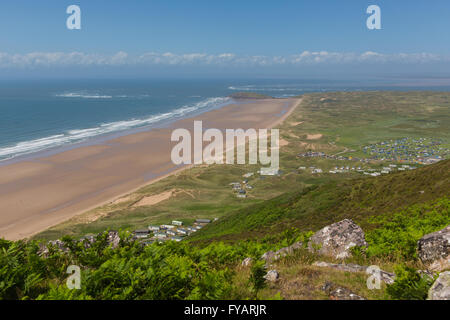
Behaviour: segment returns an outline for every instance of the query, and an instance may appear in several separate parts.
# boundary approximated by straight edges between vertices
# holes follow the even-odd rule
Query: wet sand
[[[18,162],[0,167],[0,237],[11,240],[26,238],[93,208],[114,200],[143,186],[186,168],[174,165],[170,158],[172,147],[177,143],[170,141],[171,132],[177,128],[185,128],[192,131],[194,120],[203,120],[203,129],[210,128],[226,129],[271,128],[285,119],[300,101],[299,99],[265,99],[224,106],[219,109],[207,112],[194,117],[177,121],[165,128],[154,129],[109,140],[102,143],[73,149],[50,156]]]

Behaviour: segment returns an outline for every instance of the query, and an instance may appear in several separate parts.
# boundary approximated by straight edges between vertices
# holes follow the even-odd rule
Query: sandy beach
[[[232,129],[243,128],[272,128],[285,119],[300,101],[300,99],[263,99],[228,105],[216,110],[210,111],[191,118],[179,120],[166,127],[128,135],[106,141],[102,143],[77,148],[50,156],[18,162],[0,167],[0,237],[12,240],[26,238],[86,211],[114,200],[139,188],[185,168],[172,164],[170,157],[171,149],[176,143],[170,141],[171,132],[177,128],[193,129],[193,120],[202,120],[204,128]]]

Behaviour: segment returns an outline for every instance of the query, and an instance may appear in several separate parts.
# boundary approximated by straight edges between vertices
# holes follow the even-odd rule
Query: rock
[[[307,248],[312,252],[317,252],[323,255],[331,256],[337,259],[343,259],[351,256],[350,249],[356,246],[363,247],[367,247],[367,244],[363,230],[350,219],[346,219],[325,227],[314,234],[311,238]]]
[[[396,276],[394,273],[392,273],[379,269],[373,269],[369,267],[367,267],[365,272],[368,274],[372,274],[379,277],[380,280],[390,285],[394,283]],[[379,271],[377,272],[376,270],[377,270]]]
[[[327,267],[336,269],[349,272],[365,272],[367,268],[368,267],[361,266],[354,264],[336,264],[324,262],[323,261],[321,262],[317,262],[313,263],[313,266],[323,267]]]
[[[108,244],[114,249],[117,248],[120,242],[120,237],[118,232],[116,231],[108,231],[107,240]]]
[[[253,260],[252,258],[248,257],[243,260],[241,265],[244,267],[246,267],[250,266]]]
[[[266,262],[270,262],[275,259],[275,252],[271,251],[269,251],[265,253],[261,256],[261,259],[265,260]]]
[[[273,251],[269,251],[265,253],[260,258],[264,260],[268,263],[275,261],[281,258],[291,254],[296,250],[301,248],[303,247],[303,243],[301,242],[297,242],[288,247],[284,247],[275,252]]]
[[[433,271],[427,270],[417,270],[417,272],[421,277],[425,277],[425,276],[430,278],[432,279],[437,277],[438,275],[438,273]]]
[[[436,271],[442,271],[450,268],[450,226],[447,227],[439,231],[425,235],[418,242],[418,255],[422,262],[427,266],[429,270]]]
[[[65,246],[64,242],[58,239],[58,240],[49,241],[47,244],[40,244],[40,247],[37,253],[41,256],[48,256],[49,252],[49,246],[54,247],[60,251],[64,252],[68,252],[69,248]],[[113,249],[117,248],[120,242],[120,237],[118,231],[108,231],[106,237],[107,244],[112,246]],[[85,236],[76,242],[83,243],[85,248],[90,248],[96,240],[96,236]],[[105,233],[101,233],[98,235],[102,235]]]
[[[69,250],[70,249],[65,246],[64,242],[58,239],[59,240],[49,241],[50,246],[51,245],[54,246],[59,250],[63,251],[64,252],[68,252]]]
[[[303,248],[303,243],[300,241],[299,241],[295,243],[290,246],[290,249],[291,247],[294,251],[295,250]]]
[[[450,271],[446,271],[446,272],[441,273],[437,279],[429,290],[428,295],[428,299],[431,300],[450,300]]]
[[[88,235],[90,236],[85,236],[79,240],[83,243],[83,244],[86,249],[91,247],[92,245],[95,241],[95,237],[92,235]]]
[[[57,240],[53,240],[48,242],[45,246],[45,244],[39,244],[40,248],[37,253],[41,256],[47,257],[49,253],[49,247],[52,247],[60,251],[64,252],[68,252],[69,250],[70,249],[65,246],[64,242],[58,239]]]
[[[288,255],[293,253],[294,249],[293,249],[290,247],[285,247],[280,249],[275,253],[278,258],[287,256]]]
[[[326,267],[335,269],[347,272],[364,272],[368,274],[370,274],[374,273],[372,268],[370,268],[367,266],[362,266],[355,264],[337,264],[329,263],[321,261],[322,262],[317,262],[313,263],[313,266],[322,267]],[[380,280],[386,282],[384,283],[390,284],[394,283],[395,278],[395,274],[380,269],[379,274]]]
[[[279,273],[275,270],[272,270],[268,271],[266,275],[263,277],[268,281],[273,282],[277,281],[279,277]]]
[[[323,285],[322,290],[333,300],[366,300],[365,298],[354,293],[348,289],[344,287],[338,286],[331,282],[327,282]]]

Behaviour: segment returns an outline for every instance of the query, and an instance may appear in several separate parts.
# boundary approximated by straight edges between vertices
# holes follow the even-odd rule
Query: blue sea
[[[286,80],[166,80],[84,80],[6,81],[0,82],[0,161],[28,157],[38,152],[58,150],[63,147],[74,146],[101,138],[130,133],[132,130],[149,128],[220,107],[232,102],[228,95],[241,91],[257,92],[277,97],[288,97],[312,92],[378,90],[401,90],[430,89],[430,87],[401,86],[391,82],[381,81]],[[448,91],[450,87],[434,87],[431,89]]]

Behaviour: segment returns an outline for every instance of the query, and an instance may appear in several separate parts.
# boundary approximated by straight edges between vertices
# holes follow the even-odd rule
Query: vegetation
[[[384,214],[380,216],[370,219],[370,222],[380,227],[366,232],[366,239],[369,244],[367,252],[368,256],[382,256],[395,258],[400,261],[404,260],[409,261],[418,259],[416,249],[418,240],[426,234],[440,230],[450,224],[450,200],[447,196],[429,204],[414,205],[392,215]]]
[[[216,241],[208,244],[198,244],[186,242],[174,242],[156,243],[145,246],[131,239],[127,232],[121,232],[121,241],[116,249],[108,245],[106,233],[99,234],[89,247],[86,241],[76,241],[70,237],[62,238],[66,251],[49,244],[48,252],[44,252],[38,241],[0,241],[0,299],[231,299],[274,299],[326,299],[321,289],[324,281],[332,281],[370,299],[380,299],[386,297],[394,299],[424,299],[432,280],[418,275],[416,271],[421,266],[413,250],[419,237],[426,233],[436,231],[450,223],[449,197],[444,198],[422,205],[414,205],[391,215],[381,215],[371,219],[372,229],[365,231],[369,247],[367,252],[356,253],[346,262],[355,262],[365,265],[377,264],[385,270],[394,270],[398,276],[394,284],[375,291],[367,289],[365,283],[367,275],[360,273],[351,274],[340,271],[314,267],[312,263],[319,259],[334,262],[333,259],[318,256],[305,249],[312,232],[303,232],[293,228],[255,240],[237,241],[230,244]],[[266,271],[264,264],[259,258],[265,252],[287,246],[302,240],[305,248],[275,262],[273,267],[283,275],[283,281],[268,284],[264,278]],[[67,269],[71,264],[81,267],[81,290],[70,290],[66,285]],[[254,261],[250,268],[241,266],[241,261],[247,257],[252,257]]]
[[[432,287],[433,279],[427,276],[421,276],[415,269],[405,266],[399,266],[395,269],[397,278],[393,284],[388,286],[386,291],[390,298],[397,300],[425,300],[427,297],[429,288]]]
[[[266,282],[264,277],[266,274],[266,270],[264,261],[260,260],[252,264],[251,268],[251,272],[249,281],[253,289],[255,294],[255,299],[257,296],[258,292],[262,289],[266,287]]]
[[[64,247],[68,248],[67,252],[50,245],[48,253],[43,253],[37,241],[26,242],[22,241],[13,242],[2,240],[0,244],[0,299],[225,299],[231,297],[233,288],[232,281],[236,265],[246,256],[258,257],[267,250],[279,248],[285,242],[269,243],[268,238],[264,241],[248,241],[235,245],[228,245],[218,242],[202,247],[191,246],[187,243],[166,242],[162,244],[156,243],[148,246],[144,246],[123,233],[118,248],[108,245],[106,232],[98,235],[92,246],[86,246],[86,242],[75,241],[69,237],[63,237]],[[81,267],[81,289],[70,290],[66,285],[67,269],[71,264]],[[256,292],[264,287],[264,269],[257,263],[250,280]],[[289,242],[293,240],[290,234]]]
[[[426,203],[447,196],[450,183],[450,159],[433,165],[407,172],[396,173],[385,176],[349,180],[341,183],[332,182],[317,186],[308,187],[299,192],[286,193],[262,203],[253,205],[233,212],[216,222],[206,227],[200,232],[192,236],[191,240],[202,241],[212,239],[231,240],[259,236],[272,232],[279,232],[289,227],[295,227],[302,231],[317,230],[331,223],[350,218],[367,230],[376,227],[372,218],[382,214],[387,217],[400,210],[415,204]],[[419,215],[420,209],[411,209]]]
[[[50,229],[25,242],[0,241],[0,299],[324,299],[328,298],[321,288],[325,281],[330,281],[369,299],[424,299],[431,280],[418,274],[416,270],[423,269],[415,251],[417,240],[425,234],[439,230],[450,224],[450,159],[413,170],[371,178],[354,172],[339,174],[315,174],[298,170],[298,166],[323,168],[324,172],[334,166],[355,165],[351,160],[312,158],[297,158],[298,153],[311,150],[357,157],[364,157],[363,146],[403,137],[440,139],[443,147],[448,147],[450,136],[448,117],[450,94],[426,92],[380,92],[307,94],[302,103],[280,127],[281,136],[285,141],[281,154],[282,176],[269,177],[251,176],[248,183],[254,187],[245,199],[237,199],[228,183],[241,180],[244,173],[258,171],[258,166],[218,165],[194,167],[145,187],[119,201],[103,206]],[[354,250],[354,255],[343,262],[379,266],[384,270],[398,273],[394,285],[382,285],[381,290],[369,290],[366,285],[367,275],[361,272],[352,273],[314,266],[315,261],[339,262],[330,258],[317,256],[305,248],[312,231],[349,217],[364,229],[369,246],[367,250]],[[167,223],[175,219],[190,224],[195,218],[220,218],[181,242],[156,243],[144,246],[130,239],[128,231],[154,224]],[[274,283],[264,282],[265,268],[259,259],[264,252],[291,245],[301,240],[305,247],[288,256],[273,262],[272,267],[281,274],[281,280]],[[88,233],[99,233],[110,228],[124,230],[121,242],[116,250],[108,246],[105,234],[100,234],[92,247],[75,240]],[[68,265],[80,265],[82,283],[81,290],[69,290],[65,284]],[[64,236],[67,253],[51,247],[47,255],[39,254],[40,242]],[[170,190],[174,192],[170,198],[150,206],[136,206],[141,199]],[[243,267],[240,262],[249,256],[255,262],[249,267]],[[386,164],[375,162],[363,165],[378,168]]]

